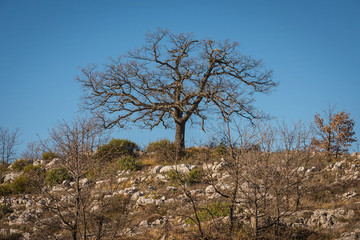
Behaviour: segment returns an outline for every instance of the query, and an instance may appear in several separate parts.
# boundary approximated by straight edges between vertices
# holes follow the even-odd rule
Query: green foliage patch
[[[203,207],[199,209],[197,213],[200,221],[201,222],[212,220],[213,218],[224,217],[229,215],[229,203],[220,201],[217,201],[213,203]],[[190,219],[192,218],[195,219],[195,215],[192,215],[191,218],[188,218],[185,219],[185,223],[190,224],[194,224],[194,221]]]
[[[162,139],[157,141],[149,143],[146,149],[146,152],[154,154],[155,157],[162,162],[167,163],[172,162],[172,161],[174,158],[176,151],[176,147],[174,143],[167,139]]]
[[[125,170],[136,171],[141,169],[142,167],[141,163],[138,162],[135,158],[136,157],[130,156],[125,156],[118,159],[119,170]]]
[[[15,161],[14,162],[12,165],[12,169],[18,172],[22,171],[26,166],[30,164],[30,162],[26,159],[19,159]]]
[[[97,158],[109,161],[121,157],[125,155],[134,155],[134,152],[140,148],[135,143],[125,139],[112,139],[108,144],[101,146],[97,149]]]
[[[50,161],[57,157],[56,153],[52,152],[43,152],[42,155],[42,159],[45,160],[46,160]]]
[[[190,171],[190,172],[185,174],[176,172],[175,170],[171,170],[166,174],[171,183],[180,184],[180,179],[186,183],[190,184],[194,184],[199,183],[201,182],[204,175],[203,171],[197,168],[195,168]]]
[[[46,172],[45,181],[45,182],[51,186],[53,186],[59,184],[66,180],[72,180],[72,178],[67,169],[65,168],[56,168]]]

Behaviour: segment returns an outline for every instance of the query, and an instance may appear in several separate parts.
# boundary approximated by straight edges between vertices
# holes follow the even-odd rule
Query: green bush
[[[52,160],[58,156],[53,152],[43,152],[42,155],[42,159],[45,160],[51,161]]]
[[[203,177],[203,173],[200,169],[196,168],[192,169],[186,176],[186,181],[190,184],[200,183]]]
[[[167,176],[170,182],[177,184],[181,183],[179,178],[180,178],[185,182],[189,184],[191,184],[200,183],[203,177],[203,173],[200,169],[196,168],[195,168],[190,171],[190,172],[185,174],[179,173],[178,173],[174,170],[169,170],[171,171],[167,172]]]
[[[200,222],[212,220],[212,218],[223,217],[228,216],[229,214],[229,203],[225,202],[217,201],[213,203],[201,208],[200,207],[197,213],[199,218]],[[190,224],[194,224],[194,223],[190,218],[186,218],[185,221],[185,223]]]
[[[35,166],[32,164],[30,164],[26,166],[23,170],[24,174],[29,175],[41,175],[42,171],[42,168],[39,166]]]
[[[2,184],[4,185],[0,185],[0,196],[7,196],[12,194],[13,193],[12,189],[11,184]]]
[[[30,177],[25,175],[22,175],[18,177],[11,183],[0,185],[0,195],[2,196],[6,196],[14,194],[29,193],[33,190],[33,187],[39,187],[39,182],[33,179],[32,180],[33,176]]]
[[[72,178],[67,169],[63,168],[56,168],[46,172],[45,181],[48,184],[52,186],[54,185],[61,184],[63,181],[68,180],[72,180]]]
[[[129,140],[119,139],[112,139],[108,144],[101,146],[97,149],[97,157],[101,159],[108,160],[108,161],[121,157],[125,155],[134,155],[134,152],[140,148],[134,143]]]
[[[146,149],[146,152],[151,153],[153,153],[156,158],[162,162],[169,163],[173,162],[174,157],[176,152],[176,147],[174,143],[167,139],[162,139],[157,141],[149,143]]]
[[[14,161],[14,163],[12,165],[12,169],[19,172],[20,171],[22,171],[26,166],[30,164],[30,162],[26,159],[21,159]]]
[[[12,192],[13,194],[22,193],[28,193],[30,190],[31,183],[31,179],[29,177],[22,175],[15,179],[13,183],[11,183]]]
[[[141,165],[133,156],[125,156],[117,160],[119,165],[119,169],[122,170],[126,170],[135,171],[140,170],[142,166]]]

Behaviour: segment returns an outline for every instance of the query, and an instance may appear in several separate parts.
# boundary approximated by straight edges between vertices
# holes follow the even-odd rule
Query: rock
[[[140,190],[136,187],[134,185],[133,187],[125,188],[124,191],[125,193],[132,194],[136,193],[136,192]]]
[[[57,158],[54,158],[52,161],[47,164],[46,165],[46,169],[49,169],[47,170],[51,169],[56,168],[61,166],[61,159]]]
[[[90,182],[87,178],[84,178],[79,180],[79,184],[82,186],[88,186]]]
[[[70,182],[71,184],[70,180],[64,180],[62,183],[62,185],[66,187],[70,187]]]
[[[313,214],[308,221],[307,224],[312,227],[331,228],[337,227],[343,225],[343,223],[339,223],[338,220],[340,217],[343,218],[350,218],[354,215],[354,211],[353,210],[347,211],[346,210],[342,208],[332,210],[330,209],[325,210],[323,209],[319,209],[315,210]]]
[[[209,194],[213,194],[215,191],[215,187],[214,189],[213,185],[210,185],[205,188],[205,193],[209,195]]]
[[[10,172],[12,173],[5,174],[4,177],[4,183],[8,183],[12,182],[18,177],[22,174],[20,173]]]
[[[48,164],[47,163],[47,161],[45,160],[38,159],[34,161],[33,164],[35,166],[39,166]]]
[[[337,171],[343,169],[343,165],[344,165],[343,161],[339,162],[336,162],[332,168],[332,171]]]
[[[227,164],[225,162],[221,162],[214,167],[214,171],[219,171],[225,169],[225,168]]]
[[[157,174],[159,175],[156,175],[155,180],[161,181],[164,182],[168,182],[168,181],[167,177],[161,174]]]
[[[125,182],[129,180],[129,178],[127,177],[120,177],[122,178],[118,178],[117,181],[119,183]]]
[[[148,198],[144,198],[146,197],[142,196],[138,198],[137,203],[137,204],[142,205],[155,204],[156,202],[156,200],[154,199]]]
[[[139,197],[144,196],[144,193],[142,192],[136,192],[131,196],[131,200],[136,201]]]
[[[358,195],[355,191],[352,191],[345,193],[340,196],[342,199],[347,200],[348,200]]]
[[[165,189],[168,191],[177,191],[178,189],[177,188],[172,186],[169,186]]]
[[[161,165],[157,166],[156,166],[149,171],[150,174],[156,174],[160,172],[160,171],[163,166]]]
[[[359,240],[360,238],[360,229],[357,229],[359,230],[355,230],[354,232],[348,232],[341,234],[340,238],[336,239],[337,240]]]
[[[175,165],[169,166],[165,166],[160,169],[159,173],[162,173],[163,174],[168,172],[172,170],[178,171],[180,173],[184,173],[182,174],[190,172],[190,169],[193,167],[186,164],[182,164],[180,165]]]

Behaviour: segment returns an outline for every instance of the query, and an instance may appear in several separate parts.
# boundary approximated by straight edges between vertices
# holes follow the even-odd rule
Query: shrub
[[[5,185],[0,185],[0,196],[7,196],[12,194],[13,192],[11,186],[11,184],[3,184]]]
[[[45,182],[50,185],[52,186],[57,184],[61,184],[63,181],[68,180],[72,180],[72,178],[69,173],[67,169],[63,168],[57,168],[50,170],[47,172],[46,173]]]
[[[29,177],[22,175],[15,179],[13,183],[11,183],[11,189],[13,194],[22,193],[28,193],[30,190],[31,183],[31,179]]]
[[[198,210],[197,214],[198,214],[199,219],[201,222],[211,220],[212,218],[223,217],[228,216],[229,212],[229,203],[225,202],[217,201],[213,203]],[[186,218],[185,221],[185,223],[190,224],[194,224],[194,223],[190,218]]]
[[[110,161],[110,160],[121,157],[125,155],[134,155],[134,152],[139,149],[137,145],[129,140],[119,139],[112,139],[108,144],[101,146],[97,149],[97,156],[98,158]]]
[[[22,175],[17,178],[11,183],[0,185],[0,195],[2,196],[6,196],[14,194],[25,193],[29,193],[31,190],[32,183],[31,179],[27,176]]]
[[[186,176],[186,180],[189,184],[193,184],[201,182],[201,181],[203,177],[203,173],[200,169],[196,168],[192,169]]]
[[[174,159],[174,158],[176,151],[176,147],[174,143],[167,139],[163,139],[153,142],[149,143],[149,144],[147,147],[146,152],[150,153],[154,153],[155,157],[162,162],[173,162],[170,160]]]
[[[58,156],[53,152],[43,152],[42,155],[42,159],[45,160],[51,161],[52,160]]]
[[[42,168],[39,166],[35,166],[32,164],[27,165],[25,168],[24,166],[23,172],[24,170],[24,174],[29,175],[41,175],[42,171]]]
[[[122,170],[128,170],[133,171],[140,170],[142,166],[141,165],[133,156],[125,156],[117,160],[119,165],[119,169]]]
[[[188,173],[184,174],[178,173],[174,170],[170,170],[167,174],[168,179],[173,183],[178,184],[180,183],[179,178],[179,177],[185,182],[189,184],[193,184],[201,182],[201,181],[203,177],[203,173],[200,169],[196,168],[194,168]]]
[[[30,162],[28,160],[24,159],[18,159],[20,160],[16,160],[12,165],[12,169],[19,172],[20,171],[22,171],[25,167],[26,166],[30,164]]]

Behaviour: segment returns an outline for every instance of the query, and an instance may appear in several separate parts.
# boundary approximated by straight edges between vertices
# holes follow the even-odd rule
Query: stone
[[[177,171],[180,173],[186,173],[190,172],[191,167],[189,165],[185,164],[180,164],[182,165],[177,165],[165,166],[160,169],[161,170],[158,172],[163,174],[168,172],[172,170]]]
[[[120,177],[122,178],[118,178],[117,181],[119,183],[125,182],[129,180],[129,178],[127,177]]]
[[[88,186],[90,182],[87,178],[84,178],[79,180],[79,184],[82,186]]]
[[[178,190],[177,187],[171,186],[169,186],[165,189],[168,191],[177,191]]]
[[[4,177],[4,183],[8,183],[12,182],[18,177],[22,174],[20,173],[10,172],[12,173],[5,174]]]
[[[131,200],[136,201],[139,197],[144,196],[144,193],[139,191],[140,192],[135,192],[133,195],[132,193]]]
[[[155,167],[151,169],[149,173],[151,174],[155,174],[159,173],[161,169],[163,166],[161,165],[157,165],[159,166],[155,166]]]
[[[205,193],[208,194],[213,194],[215,191],[215,187],[214,189],[213,185],[210,185],[205,188]]]
[[[356,230],[353,232],[349,232],[343,233],[339,236],[341,237],[335,240],[359,240],[360,238],[360,230]]]
[[[56,168],[61,166],[61,159],[57,158],[55,158],[47,164],[46,165],[46,169],[51,169]]]

